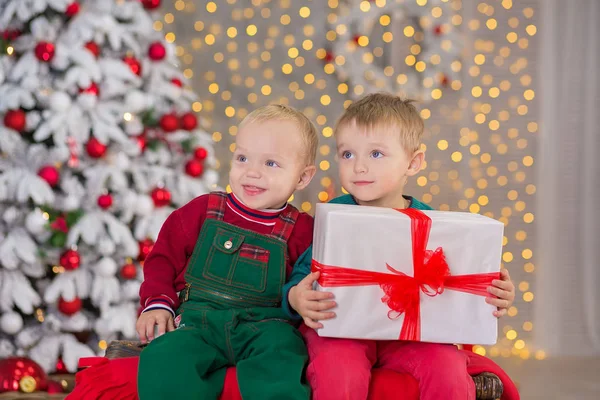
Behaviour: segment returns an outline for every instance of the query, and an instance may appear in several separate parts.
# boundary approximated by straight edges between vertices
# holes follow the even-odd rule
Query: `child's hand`
[[[486,297],[486,302],[499,308],[497,311],[494,311],[494,315],[499,318],[500,317],[506,315],[508,308],[510,308],[513,303],[515,296],[515,287],[510,277],[507,269],[502,269],[500,273],[500,280],[492,280],[492,286],[488,286],[488,293],[489,293],[497,297]]]
[[[322,312],[333,308],[337,304],[333,301],[324,301],[333,298],[333,293],[315,291],[312,288],[314,282],[318,280],[320,272],[308,274],[299,284],[291,288],[288,295],[288,299],[290,306],[301,315],[306,325],[314,329],[323,328],[323,325],[317,321],[329,319],[335,317],[335,313],[331,312]]]
[[[141,314],[136,323],[136,329],[140,339],[143,344],[152,341],[154,338],[155,325],[158,325],[158,336],[171,331],[175,330],[172,313],[164,309],[157,309],[148,311]]]

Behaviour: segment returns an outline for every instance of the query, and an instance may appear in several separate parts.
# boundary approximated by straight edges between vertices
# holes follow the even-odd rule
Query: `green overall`
[[[303,383],[303,370],[308,358],[306,348],[300,333],[294,328],[280,306],[283,286],[286,276],[287,242],[298,214],[297,210],[291,207],[280,215],[270,235],[264,235],[223,222],[226,195],[222,193],[210,193],[206,217],[185,274],[186,288],[182,293],[183,301],[178,310],[181,320],[177,329],[153,340],[141,353],[138,375],[138,391],[140,400],[181,399],[205,400],[217,399],[222,390],[227,366],[236,366],[239,388],[244,400],[259,400],[310,399],[309,387]]]

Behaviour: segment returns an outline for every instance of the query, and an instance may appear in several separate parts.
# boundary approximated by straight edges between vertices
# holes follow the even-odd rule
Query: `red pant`
[[[303,325],[300,329],[307,344],[309,355],[309,363],[307,371],[307,378],[312,388],[314,400],[367,400],[372,367],[378,367],[412,375],[419,382],[420,400],[437,400],[442,399],[455,400],[475,400],[475,389],[473,380],[467,371],[468,359],[466,353],[458,350],[455,346],[420,342],[396,341],[374,341],[320,337],[315,331]]]

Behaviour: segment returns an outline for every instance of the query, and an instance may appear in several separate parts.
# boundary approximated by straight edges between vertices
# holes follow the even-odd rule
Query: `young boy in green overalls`
[[[282,288],[296,260],[312,243],[313,219],[286,202],[293,193],[306,187],[316,172],[314,164],[318,139],[315,126],[300,112],[282,105],[270,105],[251,112],[239,126],[229,179],[231,193],[216,192],[199,197],[172,213],[163,226],[157,241],[144,266],[144,280],[140,292],[144,310],[137,321],[137,330],[143,342],[151,341],[141,354],[138,375],[138,391],[140,399],[216,399],[222,390],[226,367],[235,365],[241,393],[244,399],[310,399],[310,390],[302,381],[307,353],[301,336],[281,307]],[[160,336],[153,338],[156,325]]]

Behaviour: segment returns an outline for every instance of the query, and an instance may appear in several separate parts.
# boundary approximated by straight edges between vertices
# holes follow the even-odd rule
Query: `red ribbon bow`
[[[389,306],[388,318],[393,319],[405,315],[399,339],[404,340],[420,340],[420,292],[432,297],[443,293],[445,289],[455,290],[481,296],[487,296],[487,288],[494,279],[499,279],[499,273],[472,274],[452,276],[441,247],[433,251],[426,249],[432,222],[430,217],[416,209],[396,209],[411,218],[411,230],[413,254],[414,277],[409,276],[396,270],[386,263],[387,269],[393,273],[376,272],[326,265],[312,260],[312,272],[320,272],[318,283],[323,287],[358,286],[379,285],[385,293],[381,300]]]

